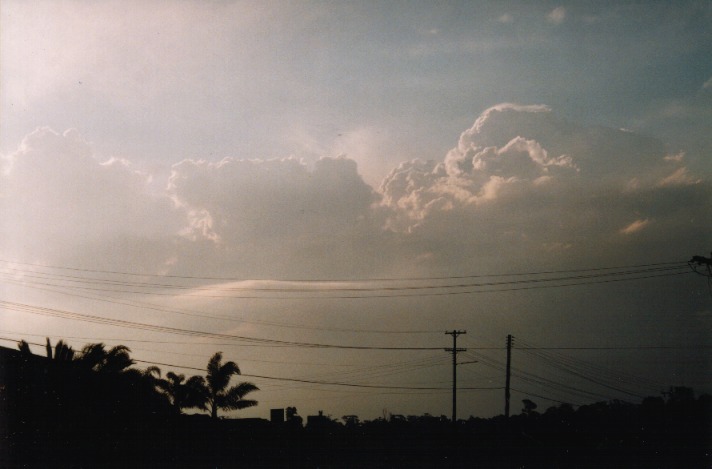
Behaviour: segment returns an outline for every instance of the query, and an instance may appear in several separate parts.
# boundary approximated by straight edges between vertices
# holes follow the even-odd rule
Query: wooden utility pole
[[[457,396],[456,392],[457,388],[457,353],[468,350],[464,348],[457,348],[456,343],[458,335],[466,334],[466,331],[454,330],[452,331],[446,331],[445,334],[453,336],[453,347],[443,349],[447,352],[452,352],[453,375],[452,396],[452,419],[453,425],[457,423],[456,414],[456,410]]]
[[[505,396],[505,417],[509,419],[510,413],[510,387],[511,365],[511,352],[513,341],[513,337],[511,334],[507,336],[507,348],[506,371]]]

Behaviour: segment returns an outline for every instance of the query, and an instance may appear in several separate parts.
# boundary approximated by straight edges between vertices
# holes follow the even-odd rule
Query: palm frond
[[[210,394],[204,378],[196,375],[189,378],[184,385],[186,391],[185,406],[189,408],[192,407],[198,408],[202,410],[207,410],[207,406]]]
[[[234,362],[230,361],[224,364],[221,363],[222,359],[222,352],[217,352],[210,360],[208,365],[206,377],[211,393],[216,394],[220,393],[228,386],[230,379],[233,374],[241,374],[238,365]]]
[[[257,405],[257,401],[253,400],[245,400],[244,397],[251,392],[258,390],[260,389],[252,383],[247,382],[243,382],[227,390],[223,395],[219,396],[219,406],[225,409],[232,410],[239,410]]]
[[[254,400],[243,400],[245,399],[238,401],[229,409],[234,410],[241,410],[247,408],[253,407],[258,405],[258,401]]]
[[[106,357],[107,354],[104,343],[96,343],[92,344],[88,344],[83,347],[80,353],[79,362],[88,368],[93,370],[97,370],[101,368]]]
[[[161,371],[159,367],[155,366],[149,366],[143,372],[144,376],[154,378],[152,377],[158,378],[162,377],[161,376]]]
[[[72,347],[66,344],[63,340],[59,340],[55,347],[55,354],[54,359],[58,361],[69,362],[74,360],[75,352]]]
[[[102,371],[111,372],[122,372],[134,364],[134,360],[129,357],[130,350],[127,346],[119,345],[110,349],[106,355],[104,363],[102,367]]]
[[[52,349],[53,351],[50,340],[47,336],[46,341],[46,354],[47,358],[51,360],[53,358],[53,354]]]
[[[25,340],[21,340],[18,344],[18,348],[20,352],[24,355],[32,355],[29,345]]]
[[[183,374],[179,374],[179,375],[171,371],[166,374],[166,378],[170,380],[172,384],[178,385],[184,381],[185,377]]]

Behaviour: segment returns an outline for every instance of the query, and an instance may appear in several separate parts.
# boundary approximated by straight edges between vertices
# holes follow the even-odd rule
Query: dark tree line
[[[74,373],[93,372],[102,378],[114,380],[117,384],[123,382],[131,387],[139,400],[157,404],[155,412],[166,406],[164,401],[169,402],[174,412],[181,413],[183,409],[194,408],[209,411],[213,418],[217,418],[218,409],[229,410],[238,410],[258,405],[256,400],[244,399],[246,395],[259,389],[253,384],[245,382],[229,387],[231,376],[242,374],[238,366],[233,360],[222,364],[222,352],[216,352],[209,360],[205,377],[198,375],[192,376],[186,381],[184,375],[168,372],[163,379],[160,368],[153,366],[140,370],[132,367],[136,362],[130,358],[130,348],[120,345],[107,349],[103,343],[88,344],[78,353],[60,339],[53,349],[48,337],[45,348],[52,372],[58,380]],[[31,363],[34,357],[27,342],[23,340],[18,343],[18,348],[25,360]],[[72,397],[66,394],[63,399],[67,400]]]
[[[187,467],[204,468],[227,467],[424,467],[565,468],[569,467],[684,468],[712,468],[712,396],[695,396],[691,388],[672,388],[660,397],[647,397],[639,405],[620,401],[602,402],[576,407],[564,403],[541,411],[532,400],[523,400],[521,414],[509,417],[471,418],[453,423],[446,417],[385,415],[377,420],[361,421],[356,415],[346,415],[340,421],[324,415],[308,418],[305,426],[294,408],[287,408],[287,421],[278,425],[259,419],[217,419],[218,411],[256,406],[256,401],[244,398],[258,388],[249,382],[230,386],[230,380],[240,369],[217,352],[209,361],[205,376],[184,376],[170,371],[163,376],[159,368],[136,369],[128,348],[121,346],[108,348],[103,344],[90,344],[77,352],[60,340],[53,348],[48,340],[45,357],[31,354],[28,343],[21,342],[18,350],[0,349],[0,467]],[[185,409],[200,409],[206,414],[184,414]]]
[[[19,342],[17,353],[5,348],[0,356],[0,450],[0,467],[43,467],[50,462],[69,461],[71,466],[90,467],[122,460],[131,453],[148,451],[147,442],[154,441],[162,426],[167,425],[185,409],[193,408],[209,412],[217,420],[218,410],[236,410],[257,405],[257,401],[245,397],[258,389],[254,384],[245,382],[230,386],[231,377],[241,374],[238,365],[231,361],[223,363],[221,353],[217,352],[209,360],[205,376],[192,376],[186,381],[184,376],[169,372],[163,378],[160,368],[153,366],[143,370],[135,368],[128,347],[121,345],[108,348],[104,343],[88,344],[77,352],[61,340],[53,347],[47,338],[46,356],[33,355],[26,341]]]

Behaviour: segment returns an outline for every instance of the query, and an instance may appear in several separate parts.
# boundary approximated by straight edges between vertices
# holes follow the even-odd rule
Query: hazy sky
[[[371,419],[384,413],[450,415],[451,339],[445,330],[468,330],[457,343],[466,349],[457,382],[464,388],[459,395],[459,417],[502,413],[506,334],[515,335],[513,411],[528,397],[544,408],[561,401],[579,404],[613,398],[636,400],[677,384],[712,393],[712,293],[704,276],[692,274],[684,262],[712,250],[712,7],[709,2],[441,2],[3,1],[0,7],[0,338],[36,342],[65,338],[77,348],[90,341],[129,345],[135,358],[190,375],[204,368],[210,355],[220,349],[262,390],[253,395],[261,404],[239,415],[268,417],[270,408],[296,406],[301,414],[359,415]],[[388,346],[419,350],[378,350]]]

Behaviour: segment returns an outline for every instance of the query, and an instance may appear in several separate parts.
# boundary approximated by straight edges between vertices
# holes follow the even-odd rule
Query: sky
[[[0,345],[64,339],[78,349],[88,342],[129,345],[139,368],[157,364],[165,371],[199,375],[215,351],[240,364],[244,380],[257,384],[259,405],[232,416],[269,418],[269,409],[296,406],[300,414],[357,415],[367,420],[390,414],[451,416],[452,330],[467,332],[458,336],[458,417],[487,417],[503,413],[507,335],[513,335],[512,411],[518,414],[522,399],[533,399],[542,409],[564,402],[578,405],[609,399],[639,400],[677,385],[712,393],[712,290],[708,279],[686,265],[693,255],[709,256],[712,244],[712,5],[708,2],[507,2],[135,1],[6,1],[0,7]]]

